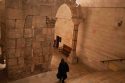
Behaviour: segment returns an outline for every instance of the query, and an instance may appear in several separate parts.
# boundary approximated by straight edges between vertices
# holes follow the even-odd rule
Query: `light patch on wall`
[[[104,2],[104,0],[76,0],[76,2],[80,4],[82,6],[94,6],[99,5],[99,4]]]
[[[57,18],[62,18],[63,16],[63,20],[65,17],[67,19],[71,19],[71,17],[72,17],[70,8],[65,4],[64,4],[60,6],[56,15]]]
[[[76,0],[76,3],[79,7],[80,3],[80,0]]]
[[[78,4],[79,3],[82,7],[125,7],[125,0],[76,0]]]
[[[73,23],[71,17],[72,19],[72,15],[71,10],[68,5],[64,4],[60,6],[57,12],[56,18],[57,18],[56,24],[55,27],[55,39],[57,35],[61,37],[62,39],[62,40],[59,45],[59,47],[60,47],[64,46],[62,45],[65,44],[71,47],[72,46],[72,42],[73,30]]]

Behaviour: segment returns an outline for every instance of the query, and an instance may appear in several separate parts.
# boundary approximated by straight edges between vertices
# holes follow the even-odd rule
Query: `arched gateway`
[[[77,62],[76,51],[77,42],[78,30],[79,25],[82,18],[81,15],[81,9],[79,4],[75,2],[77,1],[75,0],[64,0],[60,2],[57,2],[57,4],[55,8],[55,16],[57,12],[59,7],[64,4],[65,4],[70,8],[72,16],[72,20],[74,25],[73,33],[72,46],[72,50],[70,55],[69,60],[71,63],[76,63]]]
[[[80,5],[76,4],[76,0],[57,0],[54,5],[51,4],[53,4],[50,0],[50,4],[46,4],[46,2],[46,1],[38,0],[31,0],[33,1],[27,0],[23,0],[17,1],[19,0],[14,0],[13,2],[10,0],[6,0],[6,6],[5,11],[6,9],[5,23],[5,29],[4,27],[2,31],[5,32],[2,38],[3,38],[2,42],[3,46],[3,56],[6,56],[7,69],[8,77],[13,79],[17,79],[23,77],[27,74],[33,75],[32,74],[32,72],[35,72],[35,66],[40,64],[41,66],[42,64],[42,69],[40,70],[47,69],[49,67],[52,55],[53,31],[55,21],[54,19],[50,19],[47,17],[55,17],[57,12],[58,8],[63,4],[65,3],[71,10],[72,15],[72,19],[74,26],[72,44],[72,50],[70,58],[71,62],[76,62],[76,46],[77,42],[78,26],[79,26],[81,17]],[[48,10],[52,9],[55,14],[55,15],[51,15],[52,12],[50,11],[46,11],[46,9]],[[46,0],[48,1],[47,3],[49,3],[49,0]],[[48,21],[45,19],[49,19]]]

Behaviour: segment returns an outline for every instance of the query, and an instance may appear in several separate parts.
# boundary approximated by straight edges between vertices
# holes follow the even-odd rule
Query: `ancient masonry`
[[[41,3],[40,1],[36,0],[31,0],[33,1],[27,0],[6,0],[6,23],[5,34],[7,35],[4,35],[5,39],[4,40],[4,53],[3,53],[6,57],[7,63],[7,67],[8,75],[10,79],[14,79],[19,78],[18,76],[22,77],[26,74],[28,74],[35,71],[35,66],[40,64],[43,70],[48,70],[51,61],[52,53],[52,47],[54,34],[53,29],[55,21],[52,19],[46,19],[45,15],[43,15],[43,12],[39,9],[42,8],[40,3]],[[47,13],[49,14],[52,12],[50,11]],[[46,6],[45,7],[46,9]]]

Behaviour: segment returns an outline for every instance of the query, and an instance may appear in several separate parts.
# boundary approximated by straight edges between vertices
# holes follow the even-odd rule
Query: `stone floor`
[[[6,69],[6,64],[0,63],[0,83],[7,83],[7,73],[5,67]]]
[[[125,83],[125,78],[124,80],[125,76],[125,72],[121,71],[122,72],[100,72],[90,73],[86,75],[79,76],[78,78],[69,78],[64,82],[67,83]],[[12,82],[9,83],[60,83],[57,79],[55,75],[57,71],[52,71],[50,72],[49,72],[41,74],[36,75],[29,77],[19,80]]]
[[[70,79],[74,79],[77,78],[82,75],[85,75],[89,73],[94,72],[92,70],[82,64],[78,63],[80,64],[70,64],[67,59],[68,58],[64,56],[66,55],[63,55],[60,51],[59,53],[58,49],[54,49],[54,53],[52,58],[51,67],[51,71],[44,73],[43,73],[36,75],[32,76],[19,80],[12,82],[9,83],[50,83],[51,80],[51,83],[58,83],[58,78],[57,80],[56,75],[59,63],[60,63],[61,58],[64,58],[67,63],[68,61],[70,72],[68,74],[68,79],[66,80]]]
[[[0,83],[7,83],[7,74],[5,70],[1,70],[0,73]]]
[[[76,64],[72,64],[68,63],[69,64],[70,72],[68,74],[68,79],[64,82],[67,83],[125,83],[125,71],[113,72],[109,71],[111,72],[98,72],[94,71],[86,66],[80,63]],[[39,74],[24,78],[25,79],[22,79],[10,82],[8,83],[59,83],[58,79],[56,77],[57,70],[59,63],[61,59],[62,58],[63,58],[68,62],[66,57],[62,54],[60,52],[59,53],[57,49],[54,49],[54,54],[52,58],[51,67],[51,71],[47,71],[49,72]],[[0,82],[0,83],[4,83],[2,82]]]
[[[125,83],[125,71],[111,72],[112,71],[108,72],[96,72],[88,74],[84,76],[82,76],[76,79],[71,79],[66,82],[69,83]]]
[[[61,58],[64,58],[65,60],[69,65],[70,72],[69,73],[69,79],[71,75],[72,79],[74,76],[75,78],[81,75],[83,75],[87,74],[91,72],[93,72],[93,70],[86,66],[80,63],[76,64],[71,64],[68,62],[68,58],[66,57],[64,56],[66,55],[64,55],[56,49],[54,49],[54,54],[52,58],[51,67],[52,70],[57,70],[58,68],[58,66],[60,62]]]

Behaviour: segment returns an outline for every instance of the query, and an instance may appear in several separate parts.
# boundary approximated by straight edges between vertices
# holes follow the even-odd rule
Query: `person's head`
[[[65,62],[63,58],[61,59],[61,63],[64,63]]]

